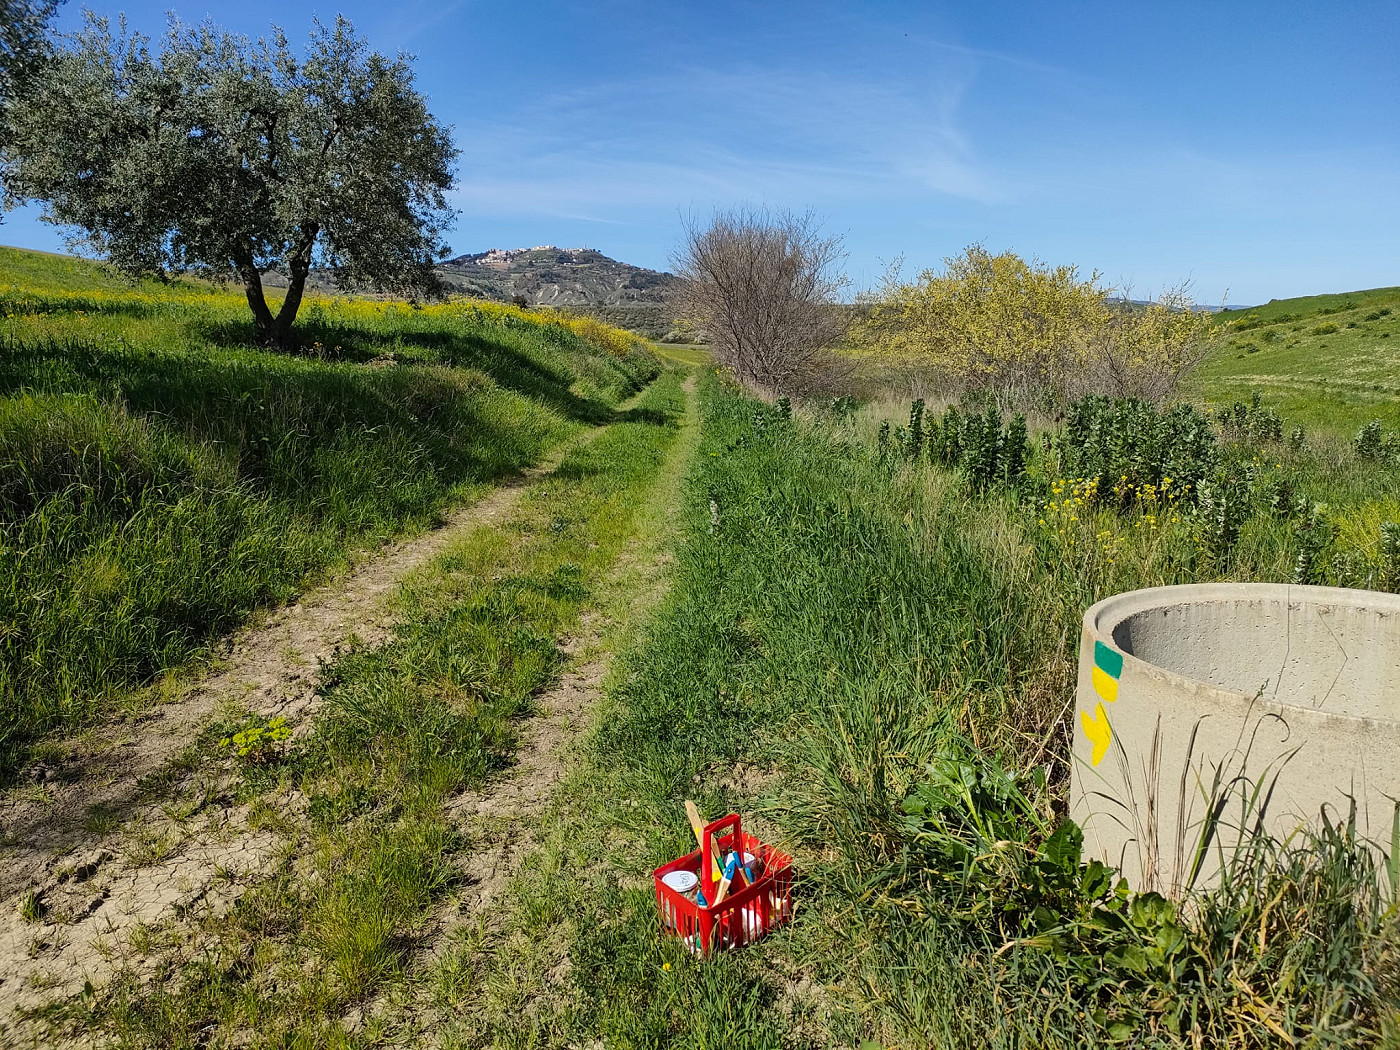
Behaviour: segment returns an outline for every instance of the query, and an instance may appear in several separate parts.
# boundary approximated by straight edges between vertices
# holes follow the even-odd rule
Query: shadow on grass
[[[129,412],[145,416],[165,430],[218,447],[234,461],[237,477],[279,501],[311,508],[330,493],[351,484],[353,469],[394,471],[373,487],[379,504],[401,502],[392,492],[405,470],[418,475],[424,466],[435,477],[431,487],[465,481],[493,481],[522,469],[539,455],[538,438],[499,417],[500,408],[475,396],[451,376],[429,368],[321,369],[297,360],[250,354],[246,361],[101,350],[79,343],[50,342],[46,345],[0,345],[0,395],[26,388],[42,394],[90,394],[106,401],[116,394]],[[577,417],[609,421],[615,414],[605,406],[576,397]],[[405,492],[402,498],[419,503],[422,494]]]
[[[295,330],[297,348],[285,352],[288,357],[301,357],[332,362],[364,363],[389,359],[402,364],[433,364],[472,368],[489,375],[498,385],[538,401],[575,422],[602,425],[617,418],[611,407],[601,400],[580,396],[571,388],[576,377],[565,367],[551,367],[509,341],[520,335],[504,329],[496,340],[475,333],[440,330],[407,330],[377,331],[371,328],[312,319],[299,322]],[[257,348],[258,340],[251,321],[202,322],[195,327],[201,337],[216,345],[232,350]],[[565,355],[566,350],[554,349],[543,352]]]
[[[616,422],[632,423],[673,428],[679,427],[680,414],[675,412],[668,412],[648,407],[635,407],[616,413]]]
[[[172,303],[159,300],[144,301],[134,297],[120,298],[95,298],[78,293],[50,292],[21,293],[0,294],[0,312],[21,316],[39,316],[67,312],[127,318],[140,320],[169,315],[173,307]]]

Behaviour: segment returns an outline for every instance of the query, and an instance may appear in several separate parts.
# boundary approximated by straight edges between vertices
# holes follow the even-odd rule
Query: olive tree
[[[329,26],[316,23],[304,54],[296,54],[281,31],[254,42],[207,24],[189,28],[174,20],[158,50],[148,38],[89,13],[84,29],[61,42],[28,87],[2,158],[13,195],[42,202],[47,220],[77,229],[73,238],[132,275],[202,274],[241,282],[261,341],[286,346],[312,267],[328,267],[339,281],[416,295],[437,289],[433,263],[447,252],[440,238],[453,214],[446,201],[457,153],[448,130],[430,114],[407,56],[391,59],[371,51],[344,18]],[[265,298],[261,276],[273,269],[285,276],[287,292],[276,314]]]
[[[0,0],[0,144],[12,140],[12,133],[8,128],[8,118],[27,82],[41,66],[49,51],[47,34],[48,24],[57,7],[57,3],[32,0]]]
[[[681,280],[680,295],[685,318],[705,331],[718,361],[748,383],[774,393],[785,393],[811,380],[823,355],[841,338],[847,315],[837,299],[846,279],[836,271],[844,256],[839,238],[824,236],[812,215],[741,208],[715,214],[707,226],[689,219],[673,263]]]
[[[47,52],[47,25],[58,7],[57,2],[39,2],[35,0],[0,0],[0,100],[8,101],[15,86],[40,63]]]

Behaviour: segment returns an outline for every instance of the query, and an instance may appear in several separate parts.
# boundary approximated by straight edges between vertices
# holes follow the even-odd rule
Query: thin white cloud
[[[553,94],[521,105],[508,122],[477,122],[458,130],[465,151],[458,197],[466,212],[607,217],[642,206],[675,206],[677,202],[764,199],[813,203],[929,192],[984,203],[1005,198],[1009,189],[979,161],[957,114],[971,69],[957,63],[902,92],[878,82],[818,71],[689,68],[668,75],[627,78]]]

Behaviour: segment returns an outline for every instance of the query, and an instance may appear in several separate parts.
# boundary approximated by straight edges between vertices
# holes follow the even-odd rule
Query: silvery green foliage
[[[917,459],[922,454],[925,443],[924,424],[925,402],[922,398],[913,400],[911,405],[906,452],[910,459]]]
[[[241,280],[262,341],[286,344],[311,267],[328,267],[340,281],[412,294],[434,290],[433,262],[446,252],[440,236],[453,214],[446,201],[457,151],[419,93],[406,55],[391,59],[372,51],[343,18],[328,27],[316,22],[304,53],[296,54],[280,30],[259,41],[228,34],[207,23],[192,28],[174,21],[157,49],[148,38],[89,13],[83,30],[63,40],[28,88],[25,105],[16,109],[4,166],[14,195],[43,202],[49,220],[79,230],[74,239],[134,275],[192,272]],[[261,276],[274,269],[290,284],[282,309],[274,316],[263,296]]]
[[[977,492],[995,484],[1016,485],[1023,477],[1029,456],[1029,440],[1025,418],[1018,413],[1004,429],[1001,415],[994,405],[989,405],[984,412],[963,414],[955,405],[948,406],[941,419],[925,419],[922,402],[916,402],[917,412],[911,409],[911,419],[917,414],[923,441],[927,444],[929,458],[946,466],[958,468]]]
[[[1324,556],[1336,537],[1336,525],[1329,519],[1325,506],[1314,505],[1294,523],[1299,555],[1295,559],[1292,582],[1302,584],[1319,584],[1327,582]]]
[[[1197,520],[1201,537],[1206,549],[1212,556],[1222,557],[1228,554],[1238,539],[1242,526],[1249,516],[1248,486],[1236,478],[1217,475],[1213,478],[1200,480],[1195,487]]]
[[[1400,522],[1383,522],[1380,528],[1380,565],[1378,586],[1383,590],[1400,591]]]
[[[1400,440],[1391,435],[1387,434],[1379,420],[1372,420],[1361,428],[1354,439],[1353,446],[1357,457],[1364,460],[1379,461],[1395,458],[1400,449]]]
[[[1276,409],[1262,406],[1259,391],[1254,391],[1250,404],[1238,401],[1231,406],[1220,411],[1217,417],[1227,438],[1234,441],[1262,443],[1269,441],[1281,441],[1283,437],[1283,422]]]
[[[31,0],[0,0],[0,108],[8,105],[15,87],[41,64],[48,50],[46,34],[48,23],[57,7],[56,3]]]
[[[31,78],[41,69],[50,49],[47,34],[48,23],[57,7],[56,3],[31,0],[0,0],[0,161],[5,153],[5,145],[14,138],[9,126],[9,117]],[[12,203],[12,195],[0,184],[0,206]],[[0,163],[0,175],[4,174],[4,166]]]

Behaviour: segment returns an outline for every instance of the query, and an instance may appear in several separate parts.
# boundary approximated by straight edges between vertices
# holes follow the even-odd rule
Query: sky
[[[1250,305],[1275,298],[1400,284],[1400,3],[1262,3],[811,3],[640,0],[415,0],[321,6],[259,0],[135,0],[116,6],[97,0],[91,8],[159,36],[168,12],[256,37],[275,23],[299,41],[316,17],[347,16],[378,51],[410,53],[435,116],[452,127],[462,157],[453,199],[461,214],[448,239],[457,253],[547,244],[592,247],[635,265],[666,269],[687,218],[742,204],[815,213],[827,232],[843,238],[853,288],[870,288],[896,259],[910,276],[975,243],[1101,273],[1104,282],[1145,297],[1188,280],[1198,303]],[[5,217],[0,242],[61,251],[63,237],[30,207]],[[82,8],[68,0],[57,27],[75,28]]]

